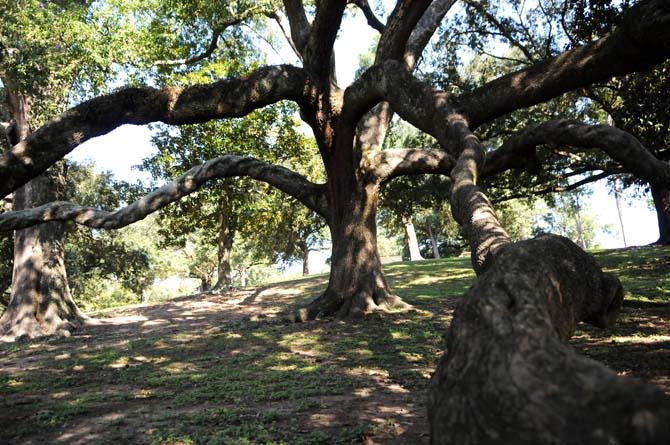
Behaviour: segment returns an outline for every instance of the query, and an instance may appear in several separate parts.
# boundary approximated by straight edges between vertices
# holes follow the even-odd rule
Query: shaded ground
[[[85,328],[69,338],[0,346],[0,443],[26,444],[51,443],[255,443],[426,443],[425,392],[430,373],[442,351],[442,336],[457,302],[473,278],[467,258],[386,266],[386,270],[397,292],[418,311],[371,318],[356,324],[321,321],[298,324],[289,323],[280,315],[288,306],[308,300],[326,286],[324,276],[235,292],[227,295],[186,297],[159,305],[118,309],[103,313],[105,324]],[[583,326],[573,342],[582,352],[606,363],[621,374],[652,381],[670,393],[670,249],[651,248],[601,252],[597,255],[607,269],[618,272],[629,291],[620,324],[605,332]]]

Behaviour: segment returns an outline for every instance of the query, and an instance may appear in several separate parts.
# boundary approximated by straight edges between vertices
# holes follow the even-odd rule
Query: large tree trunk
[[[410,255],[410,261],[419,261],[424,259],[421,254],[420,251],[414,226],[411,217],[406,217],[408,218],[403,218],[403,223],[405,227],[407,239]]]
[[[392,294],[383,271],[377,247],[377,233],[376,220],[379,185],[374,183],[356,187],[356,194],[348,197],[340,196],[341,199],[333,199],[329,201],[339,206],[334,213],[339,216],[331,221],[330,228],[333,245],[330,274],[328,287],[324,293],[310,304],[308,308],[298,314],[300,319],[312,319],[317,317],[334,315],[339,318],[357,318],[374,311],[384,311],[404,309],[410,307],[397,296]],[[330,190],[339,190],[336,186]]]
[[[16,231],[14,235],[14,259],[10,300],[6,310],[0,319],[0,340],[11,341],[24,336],[31,338],[59,333],[65,335],[82,324],[87,319],[79,310],[70,293],[65,269],[64,226],[60,223],[48,223],[41,225]],[[35,207],[48,202],[63,199],[65,180],[65,163],[61,160],[46,172],[15,191],[14,196],[14,210]],[[28,100],[24,95],[9,93],[8,97],[14,120],[14,128],[11,137],[14,144],[28,137],[30,133]]]
[[[14,263],[10,304],[0,320],[0,337],[6,341],[12,341],[16,338],[26,336],[31,338],[58,333],[65,335],[82,324],[86,318],[78,309],[71,295],[67,281],[64,258],[64,227],[62,223],[49,223],[16,231],[14,239]],[[32,207],[60,198],[59,193],[64,185],[64,163],[58,163],[43,175],[33,180],[15,192],[15,208],[19,209]]]
[[[670,245],[670,190],[651,185],[651,192],[657,216],[659,233],[659,239],[654,243],[661,245]]]

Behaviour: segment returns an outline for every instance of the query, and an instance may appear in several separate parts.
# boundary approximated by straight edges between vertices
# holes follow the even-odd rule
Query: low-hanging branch
[[[581,150],[588,149],[601,149],[617,162],[627,171],[654,184],[662,186],[670,186],[670,164],[658,159],[633,136],[625,131],[608,125],[589,125],[574,120],[560,119],[529,126],[507,139],[501,147],[488,155],[482,174],[485,178],[512,168],[516,168],[527,159],[535,156],[536,147],[543,144],[576,147]]]
[[[350,0],[349,3],[356,5],[363,13],[369,26],[376,30],[380,33],[383,33],[385,26],[376,16],[369,3],[367,0]]]
[[[170,183],[159,188],[132,204],[112,212],[61,201],[52,202],[35,208],[13,211],[0,214],[0,231],[6,231],[22,229],[51,221],[72,221],[92,228],[109,229],[118,229],[143,219],[150,214],[198,190],[208,182],[215,179],[244,176],[265,182],[295,198],[325,218],[329,217],[325,195],[325,185],[312,183],[303,176],[284,167],[266,163],[255,158],[232,155],[225,155],[210,160],[193,168]]]
[[[124,124],[144,125],[154,122],[161,122],[178,125],[203,122],[217,118],[241,117],[256,109],[285,99],[301,102],[304,85],[304,74],[302,69],[287,65],[263,67],[242,78],[225,79],[213,83],[186,87],[169,87],[161,89],[149,88],[129,88],[84,102],[43,126],[0,156],[0,198],[5,196],[41,173],[86,140],[103,135]]]

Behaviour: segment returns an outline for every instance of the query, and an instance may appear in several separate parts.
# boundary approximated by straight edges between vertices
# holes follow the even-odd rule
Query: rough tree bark
[[[429,412],[432,444],[506,444],[559,443],[563,444],[666,443],[670,440],[670,399],[654,386],[620,377],[597,362],[579,355],[565,342],[572,334],[578,321],[584,321],[603,328],[613,322],[623,299],[623,291],[617,279],[603,272],[593,259],[568,239],[551,235],[504,246],[495,257],[489,270],[478,279],[456,311],[447,340],[447,350],[431,380]]]
[[[331,222],[330,227],[333,246],[329,283],[326,291],[306,308],[298,312],[298,320],[304,320],[324,316],[334,315],[342,318],[349,317],[358,318],[371,311],[401,309],[409,307],[401,299],[391,293],[383,271],[377,247],[376,226],[376,213],[378,201],[378,183],[368,185],[358,192],[363,194],[363,198],[338,200],[341,204],[339,218]]]
[[[10,341],[25,336],[31,338],[58,333],[65,335],[82,324],[87,319],[79,310],[71,296],[67,280],[64,258],[64,228],[62,223],[55,222],[16,231],[14,239],[14,263],[10,303],[0,321],[0,340]],[[57,199],[64,186],[64,163],[56,164],[44,174],[34,179],[14,193],[15,205],[19,208],[28,208]]]
[[[670,189],[663,187],[652,185],[650,187],[657,216],[659,233],[659,239],[653,244],[664,245],[670,245]]]
[[[235,236],[235,226],[234,215],[231,203],[227,196],[222,196],[219,202],[218,210],[219,216],[219,231],[217,243],[217,281],[213,288],[217,292],[228,290],[232,287],[232,269],[230,263],[230,259]]]
[[[479,277],[454,316],[448,351],[432,380],[430,414],[433,443],[493,443],[668,442],[668,399],[651,386],[618,379],[600,365],[577,356],[564,342],[579,318],[602,326],[610,322],[620,305],[621,287],[604,273],[577,246],[554,236],[513,245],[497,219],[492,204],[478,186],[487,155],[472,132],[479,126],[512,111],[540,103],[564,93],[614,76],[648,68],[670,57],[670,4],[665,0],[644,0],[631,7],[617,28],[603,38],[488,83],[460,98],[437,90],[412,76],[403,57],[412,33],[427,7],[441,2],[424,0],[399,0],[380,37],[376,63],[343,93],[333,82],[332,49],[346,4],[345,0],[319,0],[311,25],[299,0],[284,0],[295,48],[301,53],[305,69],[284,66],[261,68],[247,78],[182,89],[142,89],[126,90],[79,105],[0,157],[0,195],[5,195],[46,169],[83,140],[107,132],[121,124],[160,121],[176,124],[243,115],[253,109],[281,99],[295,100],[314,131],[329,178],[326,189],[297,178],[298,189],[283,179],[294,176],[251,160],[217,159],[128,208],[111,214],[61,203],[21,213],[0,215],[0,226],[15,228],[55,219],[73,219],[85,223],[115,226],[126,224],[194,190],[210,177],[263,171],[263,179],[292,191],[304,204],[315,206],[328,221],[335,243],[329,288],[309,307],[306,315],[333,314],[350,317],[400,302],[388,294],[376,248],[375,218],[378,186],[393,175],[452,171],[452,210],[470,242],[473,266]],[[439,161],[431,151],[378,152],[373,145],[354,145],[374,106],[383,111],[385,101],[403,118],[436,138],[444,150]],[[658,185],[670,187],[670,167],[631,142],[621,146],[606,138],[605,152],[632,162],[632,171]],[[594,138],[596,133],[586,133],[580,139]]]
[[[513,244],[500,225],[489,201],[476,184],[485,160],[485,151],[467,127],[467,120],[456,114],[451,117],[450,133],[460,154],[452,173],[452,207],[456,220],[463,225],[473,251],[473,265],[479,276],[456,310],[447,339],[447,350],[431,380],[429,414],[432,444],[534,443],[666,443],[670,438],[670,399],[654,386],[620,378],[600,364],[577,354],[565,342],[573,333],[579,320],[604,328],[614,322],[623,301],[623,290],[617,278],[603,272],[595,260],[567,238],[549,235]]]
[[[14,259],[10,297],[7,307],[0,320],[0,341],[10,341],[22,337],[34,338],[59,332],[65,335],[82,324],[87,319],[79,310],[70,294],[65,267],[64,226],[60,223],[51,223],[19,230],[14,233]],[[62,198],[65,184],[65,164],[61,160],[43,174],[29,182],[14,192],[13,205],[15,210],[31,208]],[[9,92],[8,96],[10,108],[14,117],[13,130],[10,137],[15,144],[27,138],[30,133],[28,99],[22,95]]]

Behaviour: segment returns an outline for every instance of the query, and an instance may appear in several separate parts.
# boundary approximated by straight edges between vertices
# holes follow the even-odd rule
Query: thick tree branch
[[[659,186],[670,187],[670,164],[658,159],[650,152],[632,135],[620,129],[606,125],[590,125],[572,120],[552,120],[544,123],[527,127],[505,141],[501,148],[489,154],[482,172],[482,176],[487,177],[511,168],[515,168],[526,159],[535,155],[535,150],[538,145],[547,144],[555,146],[570,146],[582,149],[600,149],[606,153],[626,170],[640,178]]]
[[[457,144],[459,156],[451,173],[452,186],[451,201],[452,212],[456,220],[463,228],[470,245],[473,268],[478,275],[486,271],[498,250],[512,242],[498,220],[492,205],[488,198],[478,186],[479,173],[484,163],[485,157],[485,152],[478,139],[467,127],[466,120],[454,114],[448,124],[451,138]]]
[[[82,103],[35,131],[31,136],[0,156],[0,197],[6,195],[47,169],[51,165],[88,139],[105,134],[124,124],[143,125],[154,122],[162,122],[175,125],[204,122],[216,118],[241,117],[256,109],[281,100],[292,100],[301,103],[305,80],[303,70],[292,66],[285,65],[260,68],[247,77],[222,80],[215,83],[182,88],[170,87],[162,89],[146,88],[129,88]]]
[[[429,403],[429,418],[431,426],[431,443],[468,445],[498,443],[533,444],[666,444],[670,439],[670,399],[654,385],[619,376],[601,364],[576,352],[567,342],[580,320],[602,328],[614,323],[625,295],[620,283],[613,275],[604,273],[594,259],[568,239],[551,234],[505,246],[496,256],[488,272],[477,279],[455,312],[446,344],[447,350],[431,380]]]
[[[619,27],[605,37],[579,48],[562,53],[556,57],[494,80],[459,99],[459,108],[466,117],[472,130],[482,124],[515,110],[540,103],[569,91],[615,76],[648,69],[670,57],[670,3],[665,0],[643,0],[628,10]]]
[[[284,8],[289,21],[290,30],[292,41],[299,53],[302,54],[310,32],[310,24],[307,17],[302,0],[283,0]]]
[[[225,155],[206,162],[193,168],[172,182],[152,192],[136,202],[114,212],[110,212],[91,207],[86,207],[66,202],[53,202],[34,208],[4,213],[0,214],[0,231],[18,230],[50,221],[72,221],[92,228],[113,229],[121,228],[140,220],[152,213],[198,190],[209,181],[221,178],[245,176],[265,182],[295,198],[325,218],[328,218],[328,208],[325,199],[325,186],[310,182],[304,177],[284,167],[269,164],[254,158],[234,155]]]
[[[440,174],[449,175],[455,163],[455,159],[449,154],[442,150],[434,149],[392,149],[374,153],[371,159],[362,161],[370,163],[370,169],[376,177],[383,181],[387,181],[398,176],[408,175],[431,174]]]
[[[406,66],[409,70],[413,70],[419,58],[445,16],[451,8],[456,2],[456,0],[434,0],[430,5],[414,28],[409,38],[406,46],[404,58]]]
[[[456,0],[435,0],[426,10],[409,37],[404,54],[405,68],[411,72],[416,66],[416,62],[449,9],[454,4]],[[388,127],[393,115],[391,108],[387,102],[383,102],[367,113],[357,124],[356,147],[360,149],[381,151]]]
[[[333,70],[333,49],[334,45],[347,3],[347,0],[320,0],[317,4],[317,9],[303,53],[305,68],[318,79],[322,81],[329,79]]]
[[[366,19],[369,26],[381,33],[383,33],[385,26],[375,15],[367,0],[349,0],[349,3],[356,5],[363,13]]]
[[[430,4],[432,0],[398,0],[398,1],[388,20],[377,47],[377,51],[375,61],[376,64],[389,60],[401,60],[405,51],[406,46],[412,32]]]

